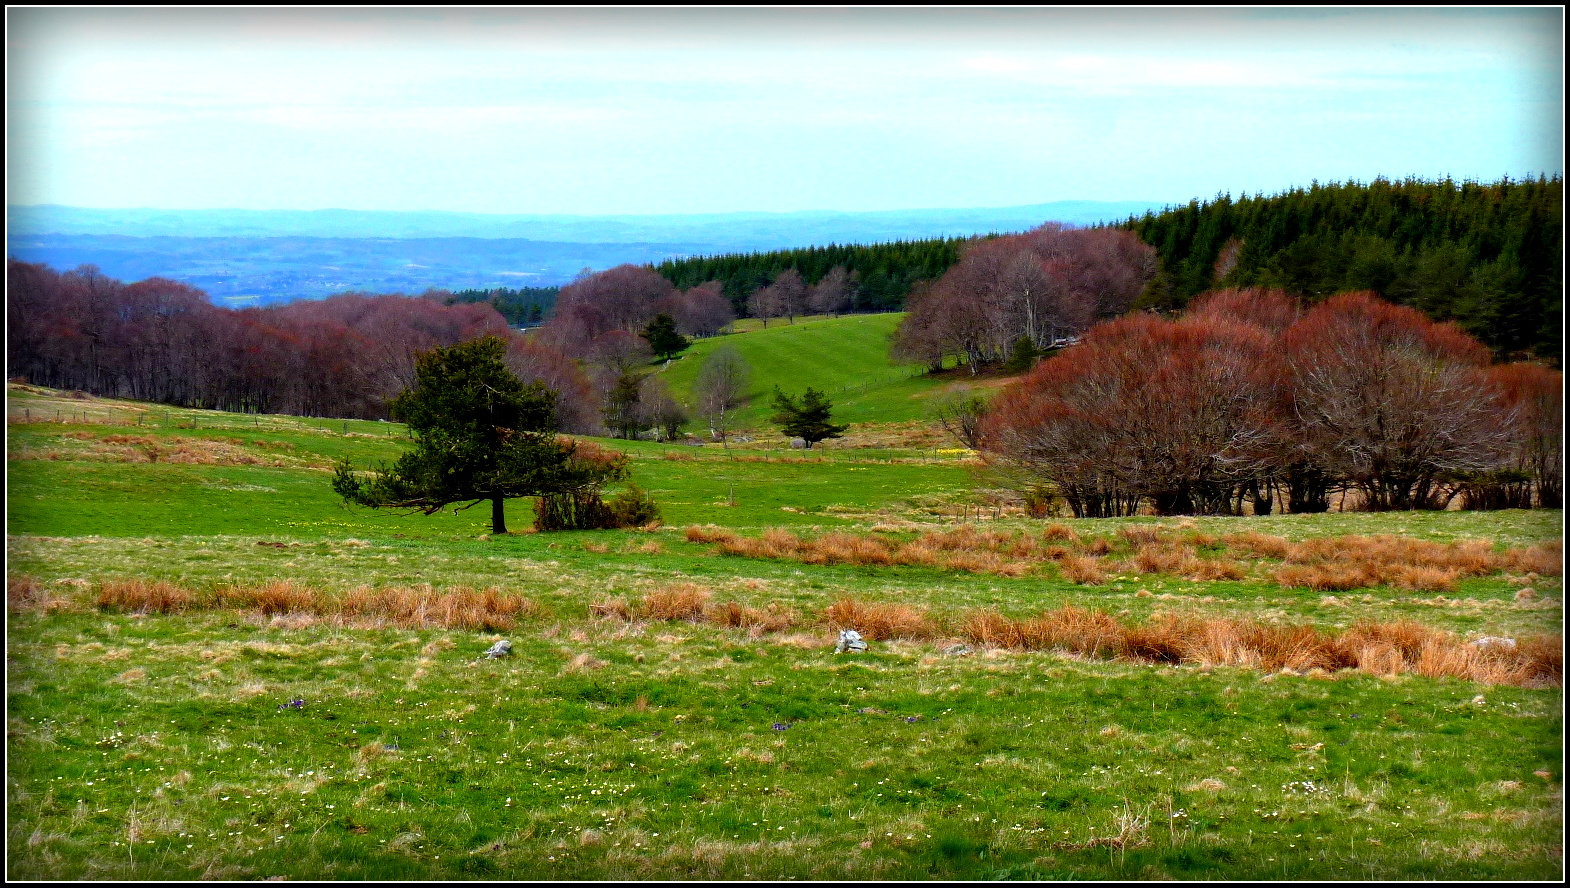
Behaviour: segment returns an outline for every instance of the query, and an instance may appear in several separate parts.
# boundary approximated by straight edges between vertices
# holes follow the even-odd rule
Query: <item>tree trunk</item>
[[[500,496],[492,497],[492,534],[507,534],[504,511],[504,498]]]

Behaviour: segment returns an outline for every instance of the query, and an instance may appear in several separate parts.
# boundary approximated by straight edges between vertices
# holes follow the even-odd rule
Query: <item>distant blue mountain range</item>
[[[656,263],[667,258],[832,244],[865,243],[1023,231],[1051,220],[1079,225],[1118,221],[1164,206],[1153,202],[1067,201],[1006,208],[627,216],[507,215],[439,212],[98,209],[53,205],[8,207],[8,256],[65,269],[93,263],[106,275],[128,281],[161,275],[199,286],[222,305],[257,304],[320,297],[342,291],[419,292],[431,287],[450,289],[537,286],[567,283],[583,269],[600,270],[624,263]]]

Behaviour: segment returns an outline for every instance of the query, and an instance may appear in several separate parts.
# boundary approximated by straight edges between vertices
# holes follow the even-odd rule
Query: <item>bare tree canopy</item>
[[[976,373],[982,365],[1005,360],[1018,340],[1026,337],[1038,350],[1050,349],[1064,338],[1085,330],[1095,319],[1116,316],[1128,309],[1157,271],[1156,252],[1130,232],[1113,229],[1076,229],[1052,223],[1022,234],[979,241],[967,248],[960,261],[929,287],[911,292],[908,315],[896,335],[895,354],[939,366],[944,355],[956,355]]]

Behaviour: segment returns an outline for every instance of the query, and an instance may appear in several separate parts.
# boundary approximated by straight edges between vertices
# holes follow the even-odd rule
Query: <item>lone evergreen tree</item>
[[[1029,336],[1021,336],[1015,342],[1008,360],[1004,366],[1004,372],[1010,374],[1018,374],[1026,372],[1033,368],[1041,353]]]
[[[639,335],[648,342],[653,352],[667,360],[690,346],[690,341],[678,332],[673,318],[666,314],[658,314]]]
[[[814,443],[825,439],[841,437],[850,425],[836,425],[831,422],[831,404],[822,394],[809,386],[799,400],[785,394],[776,385],[774,406],[775,410],[774,421],[780,425],[783,433],[789,436],[803,438],[809,450]]]
[[[332,488],[347,502],[375,508],[401,508],[432,514],[455,502],[470,501],[465,509],[489,499],[492,504],[492,533],[506,533],[504,500],[510,497],[597,493],[601,485],[625,475],[625,460],[578,452],[578,445],[555,435],[555,393],[538,382],[526,385],[504,366],[505,343],[497,337],[486,337],[447,348],[439,347],[416,356],[416,384],[393,399],[389,406],[393,417],[406,423],[415,438],[415,446],[392,464],[361,478],[347,458],[338,462]]]

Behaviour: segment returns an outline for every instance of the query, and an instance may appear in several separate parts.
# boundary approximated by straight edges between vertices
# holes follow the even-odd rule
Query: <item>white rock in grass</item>
[[[868,649],[868,645],[856,630],[847,629],[841,631],[839,640],[836,646],[835,653],[841,653],[848,651],[864,651]]]
[[[506,640],[499,640],[490,648],[485,653],[482,657],[493,659],[511,655],[512,651],[512,647],[510,641]]]

